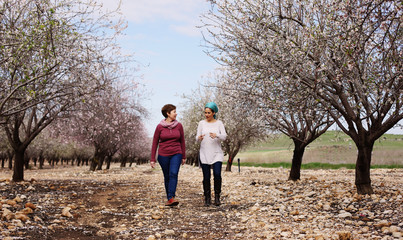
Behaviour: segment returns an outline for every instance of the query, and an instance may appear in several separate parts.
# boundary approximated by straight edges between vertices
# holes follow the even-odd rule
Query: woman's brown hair
[[[176,109],[176,106],[175,106],[171,104],[167,104],[163,106],[161,110],[163,116],[166,118],[168,117],[168,113],[172,112],[171,111]]]

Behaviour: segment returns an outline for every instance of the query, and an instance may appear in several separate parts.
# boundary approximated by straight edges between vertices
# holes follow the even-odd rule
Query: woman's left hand
[[[186,161],[186,159],[182,159],[182,165],[184,165]]]

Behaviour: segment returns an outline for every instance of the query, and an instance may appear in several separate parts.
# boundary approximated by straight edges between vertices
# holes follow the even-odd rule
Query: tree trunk
[[[227,162],[226,171],[231,172],[232,162],[233,164],[233,158],[229,157]]]
[[[357,189],[357,193],[362,195],[369,194],[373,194],[373,190],[371,185],[370,172],[371,160],[373,147],[373,143],[370,143],[363,146],[357,146],[358,148],[358,154],[355,171],[355,184]]]
[[[8,164],[9,162],[8,167],[11,171],[13,168],[13,157],[12,157],[8,159]]]
[[[197,155],[194,159],[194,164],[197,168],[198,167],[200,166],[200,162],[199,155]]]
[[[121,158],[121,162],[120,166],[121,168],[126,167],[127,159],[127,158],[128,157],[124,156],[122,157]]]
[[[28,155],[27,157],[27,154],[24,154],[24,165],[26,170],[30,169],[29,168],[29,163],[30,159]]]
[[[291,180],[296,181],[300,179],[300,173],[302,162],[303,157],[305,149],[305,145],[301,142],[300,141],[294,140],[294,149],[293,153],[292,164],[290,172],[289,179],[287,180]]]
[[[13,151],[7,151],[8,159],[8,167],[11,171],[13,168],[13,161],[14,155]]]
[[[40,156],[39,159],[39,169],[43,169],[44,164],[45,160],[46,159],[42,156]]]
[[[99,162],[98,165],[97,170],[102,170],[103,163],[105,158],[105,155],[104,154],[100,154],[99,158]]]
[[[13,181],[18,182],[24,181],[24,157],[26,148],[17,148],[19,149],[14,149],[14,166],[13,177]]]
[[[112,156],[107,156],[107,164],[106,169],[108,169],[109,171],[111,163],[112,159]]]
[[[91,171],[95,171],[98,164],[98,160],[96,156],[95,156],[91,159],[90,170]]]
[[[98,170],[102,170],[102,166],[101,161],[103,162],[104,155],[99,149],[95,149],[94,155],[92,159],[91,158],[90,170],[93,171]]]

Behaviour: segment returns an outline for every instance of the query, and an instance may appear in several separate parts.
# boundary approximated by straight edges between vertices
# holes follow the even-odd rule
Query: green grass
[[[308,146],[305,151],[304,155],[302,168],[317,168],[336,169],[341,168],[354,169],[357,156],[357,149],[351,138],[342,132],[338,131],[328,131]],[[291,139],[284,135],[280,135],[273,141],[260,143],[250,147],[240,153],[235,157],[241,159],[241,164],[245,166],[249,165],[253,166],[274,167],[279,167],[290,168],[293,152],[293,144]],[[376,141],[372,156],[372,168],[402,168],[403,164],[403,135],[386,134]]]
[[[312,163],[303,164],[301,165],[301,169],[355,169],[355,164],[334,164],[315,162],[310,162]],[[241,167],[244,166],[251,167],[255,167],[276,168],[281,168],[279,167],[290,169],[291,167],[291,163],[287,162],[267,163],[261,163],[243,162],[245,163],[240,163]],[[371,169],[384,168],[390,169],[397,168],[403,168],[403,165],[373,165],[372,164]],[[238,167],[237,163],[233,163],[233,167]]]
[[[352,146],[354,149],[355,147],[354,143],[349,136],[342,132],[338,131],[328,131],[323,134],[317,139],[309,145],[310,147],[327,146]],[[291,139],[284,135],[279,135],[274,141],[270,142],[264,142],[248,148],[247,151],[251,152],[255,152],[272,150],[283,150],[288,149],[293,147],[293,143]],[[382,148],[387,148],[396,149],[403,148],[403,135],[385,134],[375,142],[375,148],[381,147]]]

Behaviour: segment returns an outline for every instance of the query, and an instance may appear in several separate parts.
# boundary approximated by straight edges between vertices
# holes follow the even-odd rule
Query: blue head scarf
[[[216,104],[217,103],[211,102],[207,103],[205,106],[205,108],[207,108],[211,109],[214,113],[216,113],[218,112],[218,108]],[[216,119],[216,114],[214,114],[214,118]]]

